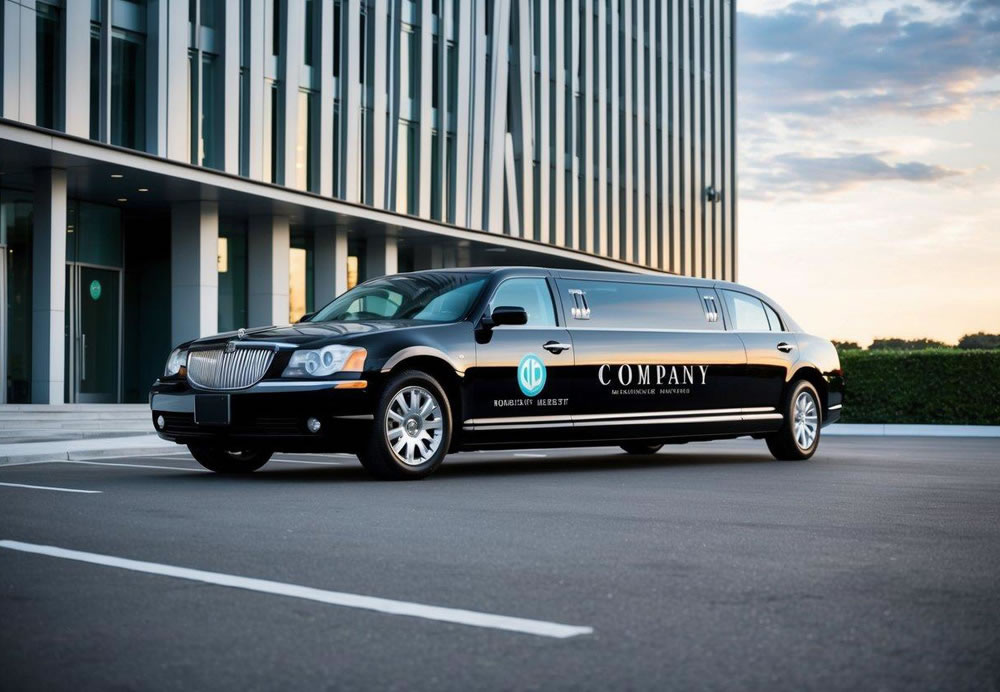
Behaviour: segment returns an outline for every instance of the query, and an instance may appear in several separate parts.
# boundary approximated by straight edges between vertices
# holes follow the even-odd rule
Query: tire
[[[237,450],[228,450],[218,447],[195,445],[188,445],[188,449],[194,458],[205,468],[220,474],[248,474],[257,470],[266,464],[272,455],[271,451],[259,449]]]
[[[443,388],[432,376],[420,371],[408,370],[391,377],[382,392],[375,412],[372,430],[358,455],[362,464],[369,473],[382,480],[416,480],[429,476],[441,463],[449,450],[452,434],[452,416],[450,403]]]
[[[631,455],[651,455],[656,453],[662,448],[663,444],[658,444],[634,442],[620,445],[621,448],[627,453]]]
[[[799,380],[792,383],[783,404],[784,423],[778,431],[769,435],[765,439],[768,449],[777,460],[805,460],[812,457],[819,445],[822,420],[822,410],[818,394],[813,385],[805,380]]]

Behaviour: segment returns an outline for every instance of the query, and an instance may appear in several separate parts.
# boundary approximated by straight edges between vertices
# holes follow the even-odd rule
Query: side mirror
[[[307,322],[310,318],[316,314],[315,312],[310,312],[312,313],[306,313],[301,316],[297,321],[297,323]]]
[[[506,325],[519,326],[527,324],[528,318],[527,312],[523,307],[513,306],[499,306],[494,309],[490,318],[491,326]]]

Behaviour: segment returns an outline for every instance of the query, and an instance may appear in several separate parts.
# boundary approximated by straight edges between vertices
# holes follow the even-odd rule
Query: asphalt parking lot
[[[739,441],[677,446],[650,457],[631,458],[613,449],[457,454],[426,482],[372,482],[351,456],[281,456],[251,477],[229,478],[202,472],[186,454],[0,467],[0,681],[3,690],[72,689],[311,689],[324,688],[441,689],[998,689],[1000,683],[1000,439],[828,438],[811,463],[773,462],[761,442]]]

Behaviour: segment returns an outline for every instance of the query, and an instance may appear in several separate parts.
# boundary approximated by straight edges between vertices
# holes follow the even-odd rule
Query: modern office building
[[[409,269],[487,264],[523,264],[676,273],[733,279],[736,273],[736,228],[734,6],[733,0],[0,0],[0,249],[0,402],[141,402],[173,344],[211,332],[292,321],[364,278]]]

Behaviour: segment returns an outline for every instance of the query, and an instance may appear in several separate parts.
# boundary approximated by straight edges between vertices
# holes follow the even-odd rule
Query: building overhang
[[[389,234],[417,244],[445,239],[497,251],[497,264],[533,264],[658,274],[662,272],[625,261],[595,255],[530,239],[471,229],[314,194],[98,142],[0,118],[0,186],[31,190],[36,168],[59,168],[68,170],[68,194],[74,198],[117,206],[130,213],[162,213],[171,203],[197,200],[217,202],[220,217],[241,217],[275,215],[288,217],[292,224],[318,228],[347,228],[354,234],[370,235]]]

